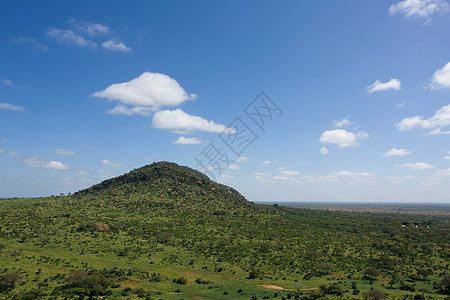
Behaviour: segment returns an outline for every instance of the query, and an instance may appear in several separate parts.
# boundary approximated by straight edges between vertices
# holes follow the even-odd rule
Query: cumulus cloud
[[[36,168],[44,169],[57,170],[68,170],[72,168],[69,165],[65,164],[60,161],[52,160],[47,160],[47,159],[36,156],[27,156],[13,151],[9,151],[9,155],[11,156],[18,157],[25,164],[31,167]]]
[[[180,136],[177,140],[173,142],[173,144],[190,145],[202,144],[202,140],[199,139],[195,137],[187,138],[183,136]]]
[[[403,156],[413,153],[410,151],[408,151],[404,149],[399,149],[393,148],[383,154],[382,156],[390,157],[391,156]]]
[[[53,152],[60,155],[73,156],[77,154],[76,152],[67,150],[60,148],[56,149]]]
[[[178,82],[167,75],[158,73],[145,72],[138,77],[126,82],[111,85],[104,90],[93,93],[92,96],[100,98],[105,98],[112,101],[119,101],[120,104],[131,106],[140,106],[147,107],[152,110],[157,110],[161,107],[166,106],[177,106],[188,100],[192,100],[196,98],[196,94],[187,94],[185,90],[180,86]]]
[[[103,160],[102,163],[102,165],[114,167],[121,167],[126,166],[122,163],[114,162],[112,162],[108,160]]]
[[[271,164],[271,161],[267,160],[262,162],[263,165],[267,165]]]
[[[215,132],[223,132],[227,130],[232,130],[221,124],[218,124],[212,121],[209,121],[198,116],[191,115],[186,113],[180,109],[174,110],[165,110],[156,112],[153,118],[152,125],[155,128],[169,130],[179,134],[187,133],[196,131]]]
[[[441,131],[441,128],[450,125],[450,104],[445,106],[444,106],[437,111],[431,118],[425,119],[421,116],[417,116],[405,118],[400,122],[394,125],[401,131],[409,130],[415,128],[423,129],[427,129],[438,128],[428,134],[447,134]]]
[[[107,50],[113,51],[124,52],[129,52],[133,49],[127,46],[122,42],[120,42],[116,40],[109,40],[107,41],[102,43],[102,47]]]
[[[96,43],[87,39],[71,30],[68,30],[52,28],[46,31],[47,36],[56,40],[63,43],[70,44],[82,47],[90,47],[94,48],[98,46],[97,45]]]
[[[419,163],[415,163],[397,164],[396,167],[399,168],[408,168],[412,170],[425,170],[433,168],[433,166],[427,163],[421,162]]]
[[[439,89],[450,88],[450,62],[448,62],[443,68],[436,71],[433,75],[431,80],[431,84],[428,86],[432,89]]]
[[[367,85],[367,89],[368,93],[371,93],[379,91],[391,90],[391,89],[395,90],[399,90],[401,86],[401,83],[399,79],[392,78],[394,79],[391,79],[387,82],[381,82],[381,81],[377,79],[372,85],[368,86]]]
[[[406,18],[414,17],[425,18],[429,18],[432,14],[437,13],[448,13],[448,3],[443,0],[404,0],[390,6],[389,11],[392,15],[398,14],[402,14]]]
[[[4,110],[21,111],[25,111],[25,108],[21,106],[17,106],[12,104],[1,102],[0,103],[0,110]]]
[[[320,153],[324,155],[328,155],[329,154],[329,150],[325,147],[321,147],[320,149]]]
[[[355,133],[351,132],[344,129],[336,129],[334,130],[327,130],[323,132],[318,142],[325,144],[335,144],[341,148],[358,145],[358,139],[366,139],[369,135],[363,131]]]
[[[332,122],[333,124],[336,128],[340,128],[351,125],[352,124],[354,123],[350,121],[348,116],[342,119],[337,121],[335,120]]]

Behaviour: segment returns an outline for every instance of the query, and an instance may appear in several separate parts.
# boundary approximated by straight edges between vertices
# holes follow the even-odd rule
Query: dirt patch
[[[280,286],[272,285],[257,285],[259,286],[271,289],[282,290],[286,290],[286,289]]]

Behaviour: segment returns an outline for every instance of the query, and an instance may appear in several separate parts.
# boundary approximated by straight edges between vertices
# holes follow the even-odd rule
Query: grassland
[[[0,299],[76,299],[80,298],[127,299],[145,298],[150,299],[342,299],[380,298],[401,299],[447,299],[450,293],[449,252],[449,215],[311,209],[257,204],[249,202],[235,190],[212,181],[199,172],[170,163],[163,162],[143,167],[69,196],[23,199],[0,199]]]

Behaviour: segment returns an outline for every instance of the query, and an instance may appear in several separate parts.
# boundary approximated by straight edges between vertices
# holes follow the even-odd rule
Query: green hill
[[[391,297],[430,297],[443,300],[450,291],[449,261],[450,219],[444,216],[378,213],[361,213],[289,208],[277,205],[262,205],[249,202],[233,188],[216,183],[200,172],[168,162],[158,162],[105,181],[69,196],[28,199],[0,199],[0,299],[60,299],[89,297],[166,299],[208,298],[213,299],[241,299],[296,298],[309,299],[371,296],[379,298],[387,294]]]

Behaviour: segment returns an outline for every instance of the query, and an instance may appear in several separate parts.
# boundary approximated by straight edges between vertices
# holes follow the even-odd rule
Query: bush
[[[179,284],[183,284],[183,285],[187,283],[187,279],[183,277],[179,277],[179,278],[173,280],[173,282]]]
[[[385,299],[387,296],[382,292],[378,290],[374,289],[363,294],[364,299]]]

